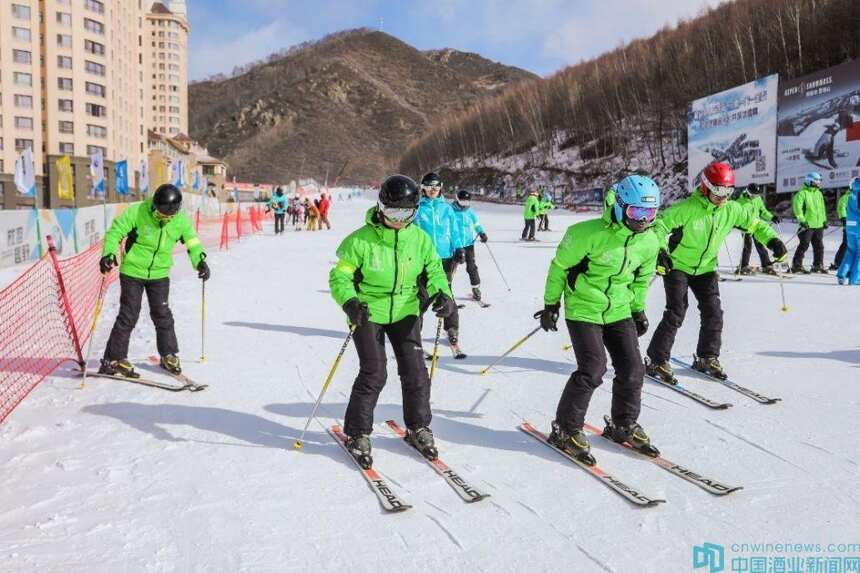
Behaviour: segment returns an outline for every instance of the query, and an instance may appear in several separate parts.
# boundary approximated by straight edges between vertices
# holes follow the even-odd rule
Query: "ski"
[[[519,429],[541,442],[548,447],[557,452],[580,467],[599,480],[613,491],[636,505],[644,507],[650,507],[666,501],[662,499],[652,499],[639,492],[605,471],[596,465],[590,466],[580,461],[566,452],[556,447],[548,441],[547,435],[542,432],[525,420],[519,427]]]
[[[393,420],[389,420],[385,423],[398,437],[402,438],[408,447],[414,451],[433,468],[460,497],[467,503],[472,503],[480,501],[491,496],[482,492],[472,486],[467,482],[454,470],[440,459],[430,460],[422,455],[415,447],[405,441],[406,435],[406,431]]]
[[[732,403],[718,403],[686,388],[679,383],[673,384],[665,382],[661,378],[650,375],[646,373],[644,376],[664,387],[669,388],[679,393],[692,399],[697,402],[706,406],[712,409],[723,410],[732,406]]]
[[[728,379],[724,380],[703,372],[693,369],[691,364],[685,362],[673,357],[671,360],[678,365],[683,367],[704,377],[709,380],[717,382],[750,398],[759,403],[769,405],[781,401],[781,398],[771,398],[760,394],[750,389],[740,385]]]
[[[662,456],[652,457],[644,454],[638,451],[627,442],[621,443],[616,442],[608,438],[604,438],[608,441],[629,450],[636,456],[647,460],[664,469],[670,473],[687,481],[714,495],[722,496],[744,488],[741,486],[729,486],[717,481],[703,476],[683,466],[673,463]],[[598,436],[603,437],[603,431],[596,427],[586,423],[583,427],[588,432]]]
[[[464,304],[458,304],[456,305],[458,309],[463,309],[467,306]]]
[[[103,374],[96,371],[87,371],[87,378],[103,378],[122,381],[165,390],[173,392],[177,392],[189,390],[188,385],[177,386],[143,378],[133,378],[116,375]]]
[[[731,275],[720,275],[719,277],[719,281],[722,282],[740,282],[743,280],[742,277]]]
[[[350,454],[345,444],[346,438],[340,426],[336,424],[328,429],[329,434],[333,437],[347,455],[356,465],[368,483],[380,502],[384,510],[390,512],[400,512],[410,509],[412,506],[400,499],[385,479],[374,468],[364,469],[361,466],[352,454]]]
[[[207,388],[209,384],[199,384],[190,379],[189,377],[182,373],[176,374],[169,371],[161,367],[160,362],[160,358],[155,356],[150,356],[149,359],[150,363],[160,368],[163,373],[186,385],[184,388],[192,392],[196,392],[201,391]]]

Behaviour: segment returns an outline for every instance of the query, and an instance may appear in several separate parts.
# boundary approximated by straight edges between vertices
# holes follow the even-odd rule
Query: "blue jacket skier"
[[[487,243],[488,238],[474,211],[470,206],[471,198],[471,192],[464,190],[460,190],[452,204],[460,242],[455,250],[454,259],[455,265],[465,263],[471,286],[473,299],[477,301],[481,301],[480,278],[475,256],[475,239],[480,238],[481,242]]]
[[[860,285],[860,179],[854,179],[850,190],[851,196],[848,202],[845,227],[847,250],[837,273],[837,278],[840,285],[848,282],[852,285]]]
[[[415,221],[418,226],[430,236],[440,258],[450,286],[455,266],[455,252],[462,243],[453,207],[442,196],[443,184],[437,173],[429,172],[422,178],[421,185],[422,198],[420,199]],[[444,319],[444,325],[450,346],[456,358],[465,358],[458,347],[459,325],[459,315],[455,307],[455,311]],[[422,317],[432,302],[425,289],[426,281],[420,279],[419,288],[420,311]]]

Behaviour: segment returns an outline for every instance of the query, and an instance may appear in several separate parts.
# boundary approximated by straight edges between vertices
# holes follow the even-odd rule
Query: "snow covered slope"
[[[329,296],[327,278],[339,240],[362,222],[367,200],[334,204],[335,231],[252,237],[226,252],[211,253],[212,280],[207,284],[207,361],[195,363],[200,351],[200,285],[183,257],[177,261],[171,299],[187,374],[211,386],[205,392],[174,394],[118,381],[91,379],[84,390],[71,372],[61,372],[42,383],[0,427],[0,508],[0,572],[261,572],[352,571],[377,573],[570,571],[691,572],[692,545],[769,542],[858,543],[860,460],[860,341],[857,337],[859,289],[835,286],[833,278],[799,277],[784,281],[790,311],[782,313],[778,282],[761,277],[721,284],[726,314],[723,362],[736,381],[784,401],[766,407],[714,383],[684,376],[685,386],[735,406],[714,412],[646,380],[641,422],[668,458],[744,490],[718,498],[596,439],[592,443],[600,465],[652,496],[668,500],[655,508],[637,509],[591,477],[516,428],[523,418],[547,430],[561,391],[574,366],[565,335],[540,333],[485,377],[477,372],[535,326],[532,313],[541,307],[545,272],[564,227],[583,217],[552,212],[552,231],[533,244],[519,243],[519,207],[476,206],[513,291],[508,294],[483,245],[477,246],[488,310],[467,302],[461,313],[461,342],[470,359],[455,362],[444,353],[433,389],[434,427],[442,458],[492,498],[468,505],[385,428],[386,418],[402,420],[395,364],[377,409],[374,465],[414,507],[401,514],[385,514],[350,460],[324,430],[341,419],[358,364],[353,348],[348,351],[301,452],[292,447],[346,333],[344,315]],[[144,308],[130,354],[139,363],[155,351],[154,331]],[[694,303],[676,344],[676,355],[689,357],[695,347],[698,320]],[[597,426],[610,405],[611,370],[594,396],[589,421]],[[99,326],[94,355],[100,354],[116,313],[118,289],[115,285]],[[650,292],[648,313],[653,329],[662,314],[663,294],[659,279]],[[467,278],[462,271],[454,279],[459,297],[468,293]],[[741,240],[735,235],[730,246],[736,264]],[[828,237],[828,263],[836,246],[836,232]],[[425,339],[430,339],[433,320],[427,320]]]

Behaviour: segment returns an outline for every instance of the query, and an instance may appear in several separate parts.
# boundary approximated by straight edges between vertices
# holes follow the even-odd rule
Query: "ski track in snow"
[[[475,205],[512,292],[507,291],[484,247],[476,252],[489,309],[469,305],[461,314],[461,339],[467,360],[441,356],[433,386],[433,427],[443,459],[470,481],[492,492],[493,498],[467,505],[420,458],[383,428],[385,419],[403,420],[396,362],[388,361],[389,379],[377,405],[374,453],[377,469],[413,509],[396,515],[385,513],[352,462],[325,431],[333,423],[341,424],[358,364],[354,348],[349,347],[299,451],[293,448],[347,331],[344,315],[330,297],[327,280],[338,242],[361,223],[370,200],[334,203],[334,232],[271,234],[271,230],[209,255],[214,277],[207,285],[207,363],[199,364],[199,283],[183,256],[177,257],[170,297],[187,373],[210,388],[202,392],[173,394],[118,381],[91,379],[83,391],[71,369],[61,369],[34,390],[0,428],[0,467],[5,479],[0,495],[0,571],[14,573],[106,572],[260,572],[353,571],[373,573],[572,571],[662,572],[690,570],[691,547],[706,540],[723,544],[769,541],[843,543],[860,528],[855,489],[860,473],[857,460],[860,352],[848,314],[856,312],[857,289],[835,286],[833,277],[800,277],[783,282],[790,312],[781,312],[779,282],[755,279],[720,284],[726,318],[721,359],[736,382],[784,401],[765,407],[717,383],[685,377],[688,389],[735,407],[716,412],[645,380],[640,421],[669,460],[745,490],[717,498],[595,437],[591,444],[602,468],[667,503],[639,511],[589,475],[516,429],[523,418],[548,430],[562,389],[576,365],[565,333],[538,333],[483,377],[477,373],[534,327],[533,312],[541,306],[546,271],[564,227],[589,216],[557,211],[552,214],[557,230],[538,246],[519,243],[520,207]],[[145,302],[129,354],[141,361],[154,352],[154,332]],[[587,420],[600,427],[611,406],[612,366],[594,396]],[[699,317],[693,303],[676,341],[675,354],[685,359],[695,348]],[[118,287],[109,290],[92,355],[100,354],[118,309]],[[654,329],[663,311],[664,293],[659,278],[649,292],[647,312]],[[463,271],[454,278],[456,295],[468,295],[468,279]],[[828,263],[838,245],[838,232],[825,238]],[[737,262],[741,235],[734,232],[728,244]],[[0,271],[0,284],[8,284],[22,269]],[[431,345],[434,326],[430,320],[421,337]],[[639,341],[644,353],[651,332]]]

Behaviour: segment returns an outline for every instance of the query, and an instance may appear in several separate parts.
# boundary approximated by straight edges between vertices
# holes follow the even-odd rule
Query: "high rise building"
[[[47,174],[50,185],[41,185],[40,205],[54,207],[72,204],[58,199],[55,172],[56,159],[66,154],[72,158],[78,204],[86,204],[90,188],[89,156],[98,149],[104,154],[110,198],[115,200],[113,170],[115,162],[128,160],[130,187],[137,187],[137,171],[142,160],[148,156],[148,129],[171,137],[188,131],[187,66],[188,26],[185,1],[173,1],[174,12],[163,2],[148,0],[0,0],[0,208],[33,205],[31,200],[18,197],[13,185],[15,160],[21,148],[31,146],[41,184]]]
[[[148,102],[146,107],[147,123],[152,130],[159,134],[171,137],[188,132],[188,39],[190,28],[186,16],[185,1],[174,0],[169,7],[160,1],[152,2],[147,14],[144,38],[144,70],[149,92]]]

